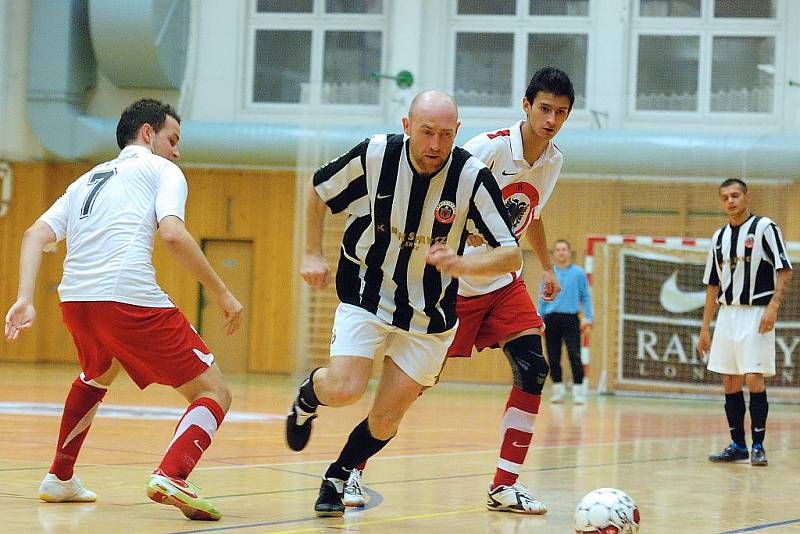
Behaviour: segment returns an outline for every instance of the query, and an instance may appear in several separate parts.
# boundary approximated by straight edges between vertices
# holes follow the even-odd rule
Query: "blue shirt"
[[[592,299],[586,276],[583,270],[575,264],[571,264],[564,269],[554,266],[554,271],[562,289],[552,302],[546,302],[539,296],[538,311],[541,317],[553,313],[578,314],[582,305],[584,313],[584,320],[590,323],[593,319]],[[540,296],[542,288],[540,287]]]

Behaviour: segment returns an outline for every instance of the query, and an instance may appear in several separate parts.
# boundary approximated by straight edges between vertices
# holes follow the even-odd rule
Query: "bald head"
[[[425,175],[431,175],[441,170],[449,158],[459,126],[457,105],[451,96],[441,91],[433,90],[420,92],[412,101],[408,116],[402,119],[404,131],[409,137],[410,158],[416,172]]]
[[[445,92],[437,90],[427,90],[419,93],[414,97],[410,105],[408,114],[410,119],[417,114],[423,115],[432,114],[438,115],[443,114],[452,116],[453,120],[458,120],[458,111],[456,103],[452,96]]]

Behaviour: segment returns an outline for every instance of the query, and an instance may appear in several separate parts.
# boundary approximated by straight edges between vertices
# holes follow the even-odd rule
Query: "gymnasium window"
[[[781,54],[775,45],[783,40],[783,24],[776,16],[783,3],[779,0],[638,0],[633,26],[632,52],[634,56],[633,92],[636,96],[632,111],[657,111],[690,112],[702,115],[710,113],[773,113],[779,85],[776,81],[782,79],[778,59]]]
[[[251,52],[247,99],[251,104],[333,104],[367,106],[377,106],[380,102],[379,82],[373,75],[382,72],[386,19],[383,0],[256,0],[250,19]]]
[[[575,109],[586,109],[587,79],[587,58],[590,46],[591,12],[589,0],[454,0],[451,27],[453,32],[452,45],[453,68],[451,77],[454,95],[460,106],[492,108],[518,108],[522,90],[527,84],[533,72],[544,66],[555,66],[567,72],[572,80],[576,94]]]

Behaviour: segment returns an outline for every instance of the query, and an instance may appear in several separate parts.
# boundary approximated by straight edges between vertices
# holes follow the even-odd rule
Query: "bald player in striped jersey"
[[[447,357],[470,357],[473,348],[502,347],[512,369],[513,383],[502,421],[500,451],[493,481],[488,486],[486,503],[489,510],[529,514],[544,514],[548,510],[518,479],[533,438],[534,423],[539,410],[542,389],[550,368],[542,354],[541,330],[543,323],[518,270],[491,276],[469,274],[460,278],[457,305],[459,324],[455,338],[447,353]],[[544,67],[532,76],[521,104],[526,117],[510,127],[479,134],[463,146],[490,168],[501,189],[506,210],[517,238],[527,237],[543,268],[542,298],[552,301],[560,290],[547,249],[547,241],[541,217],[543,208],[553,192],[563,161],[561,152],[552,141],[570,114],[574,101],[574,90],[568,75],[556,67]],[[357,468],[352,472],[345,489],[345,501],[357,505],[365,502],[360,487],[359,472]],[[465,249],[465,257],[485,253],[486,246],[479,230],[469,238],[472,245]]]
[[[710,462],[732,462],[748,460],[755,466],[766,466],[768,462],[763,443],[765,435],[768,407],[765,377],[775,376],[775,325],[778,311],[793,275],[793,271],[779,227],[769,218],[752,214],[750,210],[751,198],[744,180],[734,178],[723,181],[718,191],[722,207],[728,218],[728,224],[717,230],[712,238],[703,280],[707,287],[703,321],[698,342],[698,350],[708,357],[708,369],[723,375],[726,414],[732,443],[720,452],[709,456]],[[745,383],[749,392],[752,448],[748,453],[744,430],[745,402],[742,388]],[[712,341],[709,324],[719,306],[719,311]]]
[[[424,91],[415,97],[403,122],[404,134],[380,134],[367,139],[316,172],[308,192],[306,210],[308,235],[301,273],[305,281],[314,287],[325,287],[329,281],[329,269],[322,252],[322,232],[325,210],[348,213],[336,278],[337,293],[340,301],[334,320],[329,366],[314,370],[302,385],[287,417],[286,440],[292,450],[302,450],[308,442],[318,406],[347,406],[364,395],[371,372],[373,355],[385,356],[382,375],[368,417],[353,429],[341,453],[325,472],[314,509],[319,516],[336,516],[344,514],[343,488],[352,470],[378,452],[393,438],[405,413],[424,387],[433,385],[455,333],[458,277],[470,275],[498,276],[521,267],[521,252],[507,218],[498,184],[484,163],[453,143],[460,124],[456,105],[451,96],[439,91]],[[490,247],[479,254],[462,255],[467,240],[467,222],[480,230]]]

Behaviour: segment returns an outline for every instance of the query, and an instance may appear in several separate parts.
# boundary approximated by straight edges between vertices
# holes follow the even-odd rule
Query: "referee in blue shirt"
[[[555,273],[561,286],[561,291],[553,301],[547,302],[540,297],[538,303],[538,310],[545,323],[545,337],[548,356],[554,387],[550,402],[557,403],[563,400],[565,393],[565,387],[562,381],[561,356],[562,342],[566,344],[574,383],[572,391],[574,404],[585,404],[586,398],[582,384],[584,376],[580,355],[581,322],[579,316],[582,305],[585,328],[590,328],[593,316],[592,302],[585,271],[570,262],[572,253],[570,245],[566,240],[560,239],[554,244]]]

